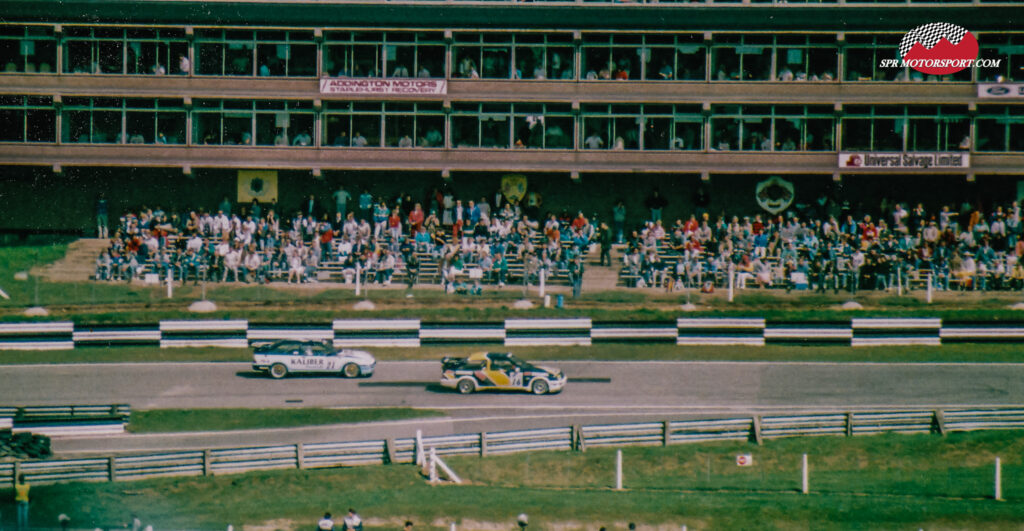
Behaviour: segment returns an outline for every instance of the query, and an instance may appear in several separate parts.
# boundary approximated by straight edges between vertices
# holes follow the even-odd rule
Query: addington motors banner
[[[965,152],[840,152],[838,159],[838,168],[892,169],[918,169],[941,168],[969,168],[969,153]]]
[[[395,94],[408,95],[412,94],[429,95],[445,95],[447,91],[447,81],[442,79],[400,78],[325,78],[320,80],[320,93],[325,94],[382,95]]]

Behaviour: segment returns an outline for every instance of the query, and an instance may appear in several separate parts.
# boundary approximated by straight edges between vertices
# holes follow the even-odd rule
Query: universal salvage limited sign
[[[445,95],[447,91],[447,84],[446,80],[407,78],[379,79],[333,78],[320,79],[320,93],[325,94],[380,95],[400,94],[405,95]]]
[[[838,159],[838,168],[891,169],[918,169],[941,168],[969,168],[969,153],[965,152],[840,152]]]

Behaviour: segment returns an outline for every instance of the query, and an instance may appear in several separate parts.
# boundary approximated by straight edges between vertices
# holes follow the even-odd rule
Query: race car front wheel
[[[546,394],[549,390],[549,386],[547,382],[540,379],[538,379],[533,381],[530,388],[532,393],[539,395]]]
[[[354,378],[360,375],[360,371],[359,366],[353,363],[347,363],[343,368],[343,373],[346,377],[350,378]]]
[[[458,382],[457,389],[461,394],[467,394],[472,393],[475,389],[475,384],[471,380],[467,379],[463,379]]]
[[[278,363],[274,363],[270,368],[269,374],[275,379],[279,379],[284,378],[287,374],[288,371],[284,364]]]

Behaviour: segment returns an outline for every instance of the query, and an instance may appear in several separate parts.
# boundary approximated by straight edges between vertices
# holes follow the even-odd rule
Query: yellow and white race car
[[[444,387],[457,390],[461,393],[466,394],[479,390],[489,389],[529,391],[534,394],[544,394],[561,392],[568,380],[563,372],[555,368],[535,366],[517,358],[509,353],[475,353],[467,358],[444,357],[442,361],[442,375],[440,383]]]

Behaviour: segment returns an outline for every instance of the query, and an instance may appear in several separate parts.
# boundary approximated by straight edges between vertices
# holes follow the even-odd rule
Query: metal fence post
[[[203,475],[208,476],[212,475],[211,451],[207,449],[208,450],[203,450]]]
[[[395,443],[393,438],[389,438],[385,440],[385,450],[386,454],[387,464],[394,464],[396,461],[396,456]]]
[[[423,447],[422,434],[422,430],[416,430],[415,441],[415,465],[423,465],[426,457],[424,451]]]
[[[573,446],[576,451],[581,452],[586,452],[585,438],[581,426],[577,425],[573,425],[572,430]]]
[[[994,499],[997,501],[1004,501],[1002,494],[1001,476],[1001,461],[999,457],[995,457],[995,475],[994,480],[995,484]]]
[[[623,490],[622,471],[622,450],[618,448],[616,455],[616,483],[615,490]]]
[[[763,443],[761,431],[761,416],[753,416],[752,421],[752,435],[754,440],[757,445],[762,445]]]
[[[109,481],[112,482],[116,481],[116,466],[115,457],[112,456],[107,458],[107,462],[108,476]]]
[[[854,416],[853,412],[846,412],[846,436],[850,438],[853,434],[853,428]]]
[[[488,452],[487,445],[487,433],[482,431],[479,435],[480,457],[486,457]]]
[[[802,454],[802,485],[801,490],[802,494],[809,494],[809,485],[808,462],[808,458],[807,454]]]
[[[945,436],[946,434],[944,419],[944,415],[942,410],[937,410],[934,412],[933,423],[933,430],[940,435]]]
[[[304,469],[304,447],[303,443],[296,443],[295,447],[296,465],[297,469]]]
[[[662,446],[667,446],[670,444],[671,434],[671,421],[665,420],[662,424]]]

